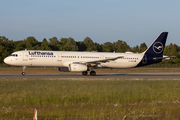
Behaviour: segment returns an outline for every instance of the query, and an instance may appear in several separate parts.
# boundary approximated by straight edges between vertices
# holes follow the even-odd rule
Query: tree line
[[[72,38],[71,37],[67,38],[63,38],[59,39],[57,37],[53,37],[48,39],[48,41],[45,37],[42,42],[40,42],[32,36],[25,38],[27,39],[17,41],[9,40],[4,36],[0,36],[0,63],[2,64],[5,57],[9,56],[11,53],[16,51],[28,49],[26,50],[45,50],[64,51],[84,51],[111,52],[129,52],[140,53],[144,52],[147,48],[147,45],[144,43],[137,45],[133,47],[130,47],[126,42],[121,40],[117,40],[116,42],[106,42],[102,44],[101,44],[94,42],[93,41],[90,37],[86,37],[83,41],[76,41]],[[176,64],[180,64],[180,59],[179,61],[180,53],[180,46],[171,43],[171,44],[166,46],[164,50],[164,55],[171,56],[176,56],[176,58],[172,60],[161,63],[162,64],[170,64],[168,63]]]

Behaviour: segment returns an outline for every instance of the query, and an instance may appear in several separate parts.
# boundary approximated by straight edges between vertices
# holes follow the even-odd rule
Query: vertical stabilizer
[[[149,56],[156,57],[162,57],[165,46],[166,41],[168,33],[169,32],[162,32],[151,45],[144,53]]]
[[[138,63],[137,67],[148,65],[155,63],[163,62],[162,61],[163,53],[165,46],[166,41],[168,34],[168,32],[162,32],[154,41],[144,53],[143,51],[143,57],[139,64]]]

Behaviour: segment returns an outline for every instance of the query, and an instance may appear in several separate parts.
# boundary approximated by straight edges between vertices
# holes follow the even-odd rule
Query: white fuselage
[[[69,67],[67,66],[71,63],[80,62],[94,61],[104,59],[114,58],[120,56],[122,57],[117,59],[117,60],[106,62],[105,63],[101,62],[95,67],[100,67],[119,68],[131,68],[137,66],[137,65],[143,58],[144,54],[128,53],[120,53],[100,52],[79,52],[53,51],[47,51],[29,50],[22,50],[24,51],[19,51],[12,53],[12,55],[5,58],[4,62],[10,65],[23,66],[41,66],[46,67],[44,66],[59,67]]]

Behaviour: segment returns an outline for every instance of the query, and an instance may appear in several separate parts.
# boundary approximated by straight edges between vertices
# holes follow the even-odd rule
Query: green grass
[[[4,81],[0,80],[0,118],[6,119],[11,118],[33,118],[34,108],[38,108],[38,118],[55,118],[62,119],[66,118],[83,119],[88,119],[86,118],[103,120],[110,119],[123,119],[123,117],[127,119],[169,119],[179,119],[180,115],[180,81],[173,80],[141,81],[120,81],[116,80],[112,81],[102,80],[95,80],[91,81],[81,80],[28,80],[15,80],[17,81],[9,80]]]

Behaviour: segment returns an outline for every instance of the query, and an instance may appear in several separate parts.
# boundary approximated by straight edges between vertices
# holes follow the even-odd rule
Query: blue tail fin
[[[167,38],[168,32],[162,32],[150,46],[147,50],[143,53],[144,55],[142,59],[138,65],[136,66],[138,67],[148,65],[150,64],[162,62],[162,59],[155,59],[158,58],[162,58],[164,49],[165,47],[166,40]]]
[[[162,32],[157,38],[150,46],[144,53],[146,54],[146,56],[158,57],[162,57],[163,55],[163,53],[166,41],[168,33],[169,32]]]

